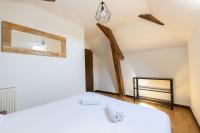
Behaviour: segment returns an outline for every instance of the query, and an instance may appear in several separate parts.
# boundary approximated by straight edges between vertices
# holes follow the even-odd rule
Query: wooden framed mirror
[[[3,21],[2,24],[2,52],[18,53],[23,54],[38,55],[43,56],[47,56],[65,58],[66,56],[66,39],[63,37],[62,37],[48,33],[30,28],[23,26]]]

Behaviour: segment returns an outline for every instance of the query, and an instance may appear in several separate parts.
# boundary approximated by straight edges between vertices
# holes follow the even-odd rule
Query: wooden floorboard
[[[140,104],[142,106],[146,106],[150,107],[155,108],[164,112],[165,112],[169,115],[171,122],[172,129],[172,133],[200,133],[200,129],[197,123],[196,122],[194,117],[190,109],[190,108],[185,107],[177,106],[174,107],[174,110],[171,110],[169,105],[164,104],[160,103],[156,103],[144,101],[137,101],[136,104]],[[121,97],[117,96],[117,95],[99,92],[101,94],[108,96],[125,101],[132,103],[134,103],[133,99],[129,97]]]

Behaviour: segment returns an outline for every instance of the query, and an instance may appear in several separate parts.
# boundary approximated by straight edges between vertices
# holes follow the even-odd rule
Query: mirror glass
[[[56,53],[62,52],[62,42],[60,41],[49,38],[36,35],[31,34],[18,31],[14,30],[12,30],[11,35],[12,36],[11,41],[11,47],[21,48],[30,49],[38,51],[48,52],[46,51],[53,52],[58,52]]]

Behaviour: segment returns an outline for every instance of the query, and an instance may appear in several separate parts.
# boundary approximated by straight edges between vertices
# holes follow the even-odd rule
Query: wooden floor
[[[200,129],[196,122],[194,117],[190,109],[185,107],[175,106],[174,110],[171,110],[169,106],[165,104],[159,103],[148,102],[142,101],[137,101],[136,104],[140,104],[142,106],[146,106],[150,107],[155,108],[162,111],[167,113],[169,116],[171,120],[172,132],[173,133],[200,133]],[[134,103],[133,99],[129,97],[120,97],[116,95],[104,93],[99,93],[108,96],[125,101],[132,103]]]

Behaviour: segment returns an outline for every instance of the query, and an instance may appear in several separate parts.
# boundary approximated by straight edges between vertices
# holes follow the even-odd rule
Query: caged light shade
[[[108,23],[111,17],[111,14],[104,1],[102,1],[99,5],[99,6],[96,13],[95,18],[99,23],[104,24],[104,23]]]

